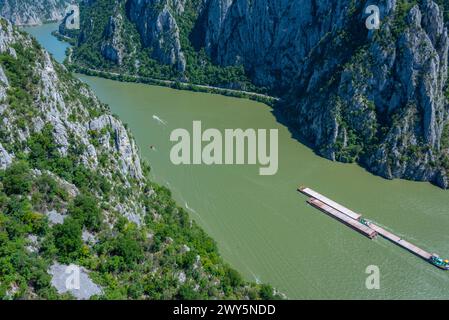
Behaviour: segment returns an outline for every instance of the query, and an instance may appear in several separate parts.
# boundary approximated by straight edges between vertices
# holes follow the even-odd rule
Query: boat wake
[[[189,207],[187,201],[185,204],[186,209],[196,214],[198,214],[195,210]]]
[[[255,275],[253,273],[253,276],[255,280],[256,284],[261,284],[262,283],[260,279]]]
[[[161,124],[165,126],[167,125],[167,122],[163,120],[159,117],[157,115],[153,115],[152,118]]]

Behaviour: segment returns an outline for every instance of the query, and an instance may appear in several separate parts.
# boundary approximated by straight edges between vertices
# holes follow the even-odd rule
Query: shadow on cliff
[[[291,138],[292,138],[308,148],[313,151],[315,155],[324,158],[317,150],[315,145],[303,135],[299,132],[298,128],[295,128],[291,121],[289,121],[287,116],[283,110],[285,106],[285,102],[281,99],[281,101],[277,102],[273,107],[272,114],[278,123],[287,128],[290,134]]]
[[[330,159],[319,152],[317,147],[308,139],[304,135],[300,133],[300,129],[296,127],[292,122],[288,120],[288,116],[286,115],[284,110],[285,106],[285,101],[281,100],[273,106],[273,110],[271,112],[277,122],[286,128],[287,128],[290,134],[290,137],[305,146],[309,149],[317,156],[323,159],[327,160],[331,162],[349,164],[356,164],[365,171],[370,174],[379,177],[389,180],[393,180],[389,178],[380,174],[377,174],[371,170],[363,158],[358,161],[354,163],[346,162],[335,160]]]

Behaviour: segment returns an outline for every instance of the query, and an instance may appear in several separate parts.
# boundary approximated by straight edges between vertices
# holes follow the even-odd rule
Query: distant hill
[[[72,1],[68,0],[0,0],[0,16],[4,17],[16,25],[39,25],[46,22],[50,22],[59,21],[63,19],[65,15],[65,11],[68,5]]]

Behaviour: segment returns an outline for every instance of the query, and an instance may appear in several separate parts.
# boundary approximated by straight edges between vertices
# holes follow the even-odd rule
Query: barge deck
[[[444,270],[449,270],[449,260],[443,260],[438,255],[430,253],[424,250],[394,234],[377,225],[372,222],[362,218],[362,215],[355,212],[313,190],[306,187],[299,187],[298,191],[309,197],[307,201],[309,204],[353,229],[371,239],[373,239],[378,235],[379,235],[419,257],[427,261],[437,267]]]

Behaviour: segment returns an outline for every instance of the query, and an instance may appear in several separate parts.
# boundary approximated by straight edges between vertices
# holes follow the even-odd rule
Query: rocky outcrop
[[[13,155],[9,154],[0,143],[0,169],[5,169],[12,163],[13,159]]]
[[[152,57],[164,64],[175,65],[179,71],[184,72],[186,65],[186,61],[183,53],[181,49],[179,30],[176,20],[173,16],[169,2],[173,4],[176,11],[182,13],[184,6],[183,1],[153,0],[130,0],[127,4],[127,14],[129,18],[136,26],[145,47],[150,47],[152,50]]]
[[[446,28],[444,27],[443,14],[435,3],[430,1],[425,1],[421,7],[417,5],[412,8],[407,17],[408,26],[396,42],[396,46],[383,46],[381,49],[375,41],[371,48],[372,55],[375,60],[371,71],[385,81],[370,89],[376,107],[378,111],[397,117],[396,121],[392,121],[391,126],[380,144],[378,149],[368,156],[367,165],[375,172],[389,178],[403,177],[412,179],[433,181],[446,188],[449,186],[443,177],[447,175],[446,168],[441,167],[440,159],[448,155],[444,147],[443,134],[448,118],[447,102],[444,94],[447,80],[447,67],[449,42]],[[387,73],[387,68],[392,68],[393,72]]]
[[[254,2],[243,0],[211,0],[207,8],[205,23],[201,32],[205,34],[204,46],[216,63],[223,65],[243,64],[257,84],[269,87],[285,97],[286,103],[280,106],[286,115],[291,127],[313,144],[322,155],[330,159],[342,161],[358,161],[375,173],[385,177],[431,181],[447,189],[448,151],[442,138],[449,119],[445,94],[447,77],[448,39],[442,11],[435,2],[428,0],[406,9],[402,1],[388,0],[369,2],[380,7],[382,23],[380,30],[369,31],[365,27],[365,4],[361,2],[351,6],[348,1],[302,1],[300,6],[294,1],[271,0]]]
[[[445,188],[449,187],[442,177],[447,176],[446,160],[449,152],[442,146],[443,132],[448,120],[448,110],[445,95],[447,75],[448,43],[447,31],[444,26],[442,13],[434,2],[425,0],[421,6],[415,5],[410,11],[405,13],[404,23],[399,31],[398,11],[394,1],[381,1],[380,5],[385,16],[381,30],[352,35],[360,40],[352,45],[353,53],[336,45],[321,44],[313,54],[325,57],[319,61],[306,62],[297,78],[299,85],[292,88],[288,97],[292,102],[285,105],[284,109],[295,128],[301,128],[301,133],[316,146],[321,154],[331,159],[343,161],[359,161],[371,171],[387,178],[402,178],[433,182]],[[342,57],[331,52],[345,52]],[[334,32],[337,41],[344,43]]]
[[[281,87],[283,91],[290,86],[290,82],[300,71],[304,60],[325,35],[336,30],[342,29],[349,12],[349,1],[335,1],[329,0],[319,1],[309,0],[300,2],[280,0],[253,1],[241,0],[210,0],[206,13],[206,22],[200,32],[205,34],[205,47],[216,62],[223,65],[243,64],[252,74],[253,80],[259,85],[274,87]]]
[[[77,162],[82,165],[92,170],[97,170],[111,178],[111,171],[120,175],[125,183],[130,184],[129,179],[143,180],[143,175],[137,148],[134,141],[127,130],[121,122],[107,113],[107,108],[101,104],[87,86],[81,85],[73,77],[69,82],[66,78],[64,67],[57,64],[46,51],[39,53],[40,59],[33,67],[34,76],[40,81],[33,88],[34,100],[33,110],[34,115],[31,119],[24,118],[22,112],[13,108],[7,104],[8,73],[4,72],[0,86],[1,99],[0,114],[3,123],[0,123],[0,130],[2,138],[0,142],[0,168],[4,169],[11,164],[14,158],[15,146],[26,142],[35,132],[40,132],[46,127],[51,126],[53,139],[57,145],[58,153],[63,157],[68,157],[76,150],[80,150],[77,155]],[[8,23],[1,26],[0,54],[4,53],[11,54],[11,49],[19,43],[24,46],[32,47],[32,40],[15,31]],[[138,215],[143,213],[142,205],[136,205],[135,199],[131,197],[117,208],[126,216],[131,212]],[[109,160],[106,167],[100,163],[105,156]],[[79,88],[75,99],[74,86]],[[98,113],[101,115],[91,116]]]
[[[210,56],[217,58],[217,45],[219,42],[222,31],[227,17],[228,11],[232,4],[233,0],[222,1],[216,0],[212,0],[209,4],[207,9],[205,21],[201,31],[204,35],[204,46]]]
[[[51,299],[64,298],[89,299],[95,296],[101,299],[177,299],[181,298],[244,299],[265,297],[272,288],[242,281],[235,282],[236,273],[221,261],[215,245],[181,208],[177,207],[168,190],[153,183],[148,178],[149,166],[141,162],[136,145],[130,133],[119,119],[111,115],[109,109],[97,99],[89,88],[58,63],[30,37],[0,18],[0,75],[0,231],[3,247],[13,249],[2,252],[1,257],[11,265],[3,271],[0,292],[0,299]],[[208,262],[209,268],[199,267],[202,260]]]
[[[93,282],[90,277],[87,269],[81,266],[73,264],[69,265],[66,265],[55,263],[50,267],[49,273],[52,277],[51,281],[54,287],[57,289],[58,293],[63,294],[69,292],[78,300],[86,300],[95,295],[99,295],[103,294],[102,288]]]
[[[109,60],[117,64],[117,65],[121,65],[123,61],[124,50],[123,45],[123,40],[121,36],[121,33],[123,29],[123,17],[119,14],[115,17],[109,17],[108,23],[105,30],[104,35],[104,41],[101,48],[101,52],[104,57]]]
[[[127,131],[119,120],[110,115],[104,115],[90,121],[89,126],[90,130],[96,132],[106,132],[104,136],[99,139],[99,141],[103,148],[113,154],[115,153],[117,157],[117,163],[121,165],[121,170],[125,175],[129,175],[137,179],[142,179],[143,177],[140,161],[136,151],[137,147],[134,141],[130,137]],[[113,145],[109,142],[113,139]]]
[[[59,21],[63,19],[65,15],[65,11],[68,5],[72,1],[68,0],[4,0],[0,2],[0,16],[4,17],[16,25],[39,25],[46,22],[55,21]]]

